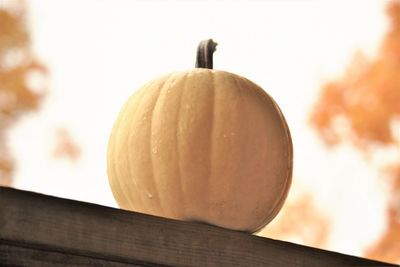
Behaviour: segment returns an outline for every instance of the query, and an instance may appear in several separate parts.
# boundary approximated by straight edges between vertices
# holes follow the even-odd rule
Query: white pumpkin
[[[116,121],[109,140],[108,151],[108,174],[110,186],[117,202],[121,208],[175,219],[198,221],[236,230],[254,232],[266,225],[278,212],[281,208],[290,188],[292,169],[292,144],[289,130],[281,111],[272,98],[258,86],[245,78],[228,72],[204,68],[198,68],[186,71],[171,73],[149,82],[131,96],[125,104]]]

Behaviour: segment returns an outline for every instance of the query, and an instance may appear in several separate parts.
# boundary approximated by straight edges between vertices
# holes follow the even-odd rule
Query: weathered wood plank
[[[124,264],[155,266],[284,266],[292,267],[307,266],[395,266],[389,264],[298,245],[286,242],[264,238],[203,224],[178,221],[115,209],[87,203],[53,197],[35,193],[0,187],[0,241],[1,247],[0,262],[5,259],[10,263],[10,255],[3,251],[21,249],[21,253],[27,257],[33,257],[38,250],[49,252],[49,260],[60,259],[68,253],[72,257],[80,257],[83,266],[97,266],[84,261],[89,258],[104,261],[110,261],[110,265],[99,266],[118,266],[117,263]],[[46,259],[45,252],[41,257],[41,261]]]
[[[35,248],[30,248],[13,245],[1,244],[0,242],[0,266],[39,267],[56,267],[79,266],[94,266],[98,267],[102,266],[113,267],[144,267],[147,265],[143,265],[131,263],[127,263],[112,261],[106,259],[96,258],[54,251]]]

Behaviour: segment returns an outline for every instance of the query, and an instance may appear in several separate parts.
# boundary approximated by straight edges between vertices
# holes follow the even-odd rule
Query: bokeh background
[[[116,207],[106,177],[106,148],[112,125],[124,101],[145,82],[164,73],[194,67],[196,46],[200,40],[212,38],[219,43],[214,58],[214,68],[227,70],[247,77],[264,88],[280,105],[291,129],[295,151],[294,181],[288,200],[281,213],[259,235],[370,258],[400,263],[400,1],[367,0],[337,1],[312,0],[290,1],[168,1],[88,0],[84,1],[48,0],[23,1],[0,0],[0,184],[26,190]]]

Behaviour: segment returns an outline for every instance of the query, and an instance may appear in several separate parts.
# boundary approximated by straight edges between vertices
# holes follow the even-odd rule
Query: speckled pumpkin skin
[[[279,108],[272,98],[258,86],[245,78],[228,72],[208,69],[195,69],[187,71],[169,74],[149,82],[131,96],[124,105],[115,123],[109,140],[107,160],[107,168],[110,185],[114,196],[119,206],[124,209],[181,220],[199,221],[231,229],[252,232],[259,230],[275,217],[281,208],[290,188],[292,173],[292,144],[289,129]]]

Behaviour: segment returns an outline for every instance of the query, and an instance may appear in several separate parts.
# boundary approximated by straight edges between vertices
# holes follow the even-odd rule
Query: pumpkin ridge
[[[143,102],[144,97],[149,90],[148,88],[151,88],[158,81],[155,79],[148,82],[141,87],[136,93],[137,94],[141,93],[142,95],[136,106],[135,110],[139,110]],[[139,194],[131,195],[130,193],[131,197],[127,198],[131,206],[132,204],[132,209],[135,205],[134,204],[135,202],[137,206],[146,206],[146,201],[143,201],[143,194]],[[131,153],[130,151],[136,146],[132,145],[132,144],[131,140],[131,136],[129,136],[128,139],[128,147],[127,145],[128,159],[129,173],[130,177],[134,177],[132,175],[132,168],[130,167],[132,160],[132,156],[136,153]],[[134,96],[131,96],[125,105],[133,106],[132,105],[132,97]],[[135,112],[134,113],[132,120],[133,122],[136,121],[138,114],[139,113]],[[130,116],[131,112],[124,112],[124,114],[126,117]],[[120,179],[124,180],[126,179],[120,176],[119,176],[118,181],[120,184]],[[138,127],[134,124],[132,124],[132,127]],[[138,211],[142,212],[142,209]],[[133,196],[135,196],[134,200]],[[121,120],[122,122],[122,117]]]
[[[164,79],[161,85],[159,85],[157,98],[155,102],[151,112],[150,117],[151,118],[149,127],[150,131],[148,135],[148,141],[147,141],[149,149],[150,159],[150,163],[151,177],[154,190],[154,194],[152,198],[155,201],[157,201],[158,208],[158,212],[162,212],[164,210],[163,207],[162,202],[160,198],[160,192],[157,185],[156,180],[156,178],[154,172],[154,160],[153,158],[154,156],[152,152],[153,151],[152,142],[153,129],[154,111],[159,103],[161,93],[165,87],[167,83],[171,78],[172,73]],[[154,209],[154,205],[150,205],[150,209]]]
[[[108,161],[107,167],[107,171],[109,179],[108,180],[110,187],[115,199],[116,199],[118,203],[123,202],[122,199],[126,198],[124,192],[121,197],[116,191],[118,191],[122,192],[122,185],[121,187],[120,182],[117,177],[118,177],[117,172],[118,172],[115,166],[116,159],[117,157],[114,152],[114,146],[116,146],[113,141],[117,138],[112,138],[113,134],[114,135],[121,125],[118,119],[117,120],[114,125],[109,139],[109,143],[107,153],[107,154],[109,158],[111,154],[112,156],[112,162]],[[113,176],[112,180],[109,178]],[[111,185],[114,184],[116,188],[115,187]],[[112,175],[109,174],[112,173]],[[115,143],[117,142],[116,140]]]
[[[273,210],[271,212],[271,216],[272,214],[270,221],[277,215],[281,208],[288,195],[292,180],[293,160],[293,145],[291,136],[289,128],[286,120],[281,110],[273,98],[270,98],[271,103],[272,102],[276,109],[279,117],[280,117],[282,125],[285,130],[286,138],[284,138],[285,142],[285,147],[288,147],[288,150],[286,154],[288,158],[290,158],[287,168],[286,173],[286,177],[284,187],[285,190],[283,190],[280,196],[277,200],[278,201],[275,206]]]
[[[276,112],[282,127],[284,129],[285,137],[287,138],[283,138],[285,144],[284,147],[287,147],[289,144],[289,150],[284,154],[290,158],[287,168],[285,177],[285,181],[282,188],[281,194],[276,199],[274,204],[268,214],[264,217],[270,219],[264,219],[260,224],[255,232],[259,231],[267,224],[276,217],[288,195],[292,178],[292,168],[293,162],[292,158],[293,154],[292,150],[292,142],[290,132],[285,118],[281,110],[273,98],[264,90],[259,86],[251,81],[246,78],[243,79],[249,84],[255,84],[256,86],[256,90],[263,95],[267,97],[263,99],[270,102],[274,108]]]
[[[120,178],[117,179],[119,185],[120,185],[122,191],[125,198],[132,207],[135,208],[135,201],[133,201],[129,195],[127,197],[127,193],[122,189],[124,188],[121,184]],[[130,152],[131,150],[130,140],[130,136],[128,136],[128,144],[127,148],[128,166],[129,166],[131,161],[131,157],[132,153]],[[143,98],[143,93],[138,101],[139,102],[135,109],[135,111],[133,112],[136,116],[137,113],[136,112],[138,108],[142,102]],[[127,168],[129,169],[129,176],[132,177],[132,172],[131,168]],[[127,115],[124,116],[126,117],[122,117],[121,122],[125,119],[126,119]],[[120,129],[118,127],[117,133],[121,132],[120,131]],[[122,177],[119,175],[117,175],[117,177]],[[128,112],[124,112],[125,114]],[[137,97],[139,97],[138,94]]]
[[[270,221],[275,217],[277,208],[282,198],[282,194],[281,192],[279,199],[278,196],[275,200],[275,201],[271,207],[269,208],[268,212],[266,212],[264,217],[256,227],[255,232],[258,232],[264,225]],[[273,106],[276,111],[276,105],[270,100],[272,99],[270,95],[264,90],[256,84],[245,77],[244,80],[247,84],[251,85],[256,85],[255,89],[254,86],[249,86],[249,88],[252,88],[258,94],[262,95],[264,101],[269,101]],[[287,176],[286,179],[284,185],[286,185]]]
[[[215,87],[216,89],[215,81],[214,72],[208,72],[210,77],[211,77],[211,85],[212,94],[211,92],[212,99],[210,100],[212,109],[210,113],[212,117],[210,119],[211,123],[211,127],[209,137],[209,145],[210,147],[208,151],[209,151],[209,169],[208,174],[207,185],[205,186],[209,187],[211,180],[213,176],[213,157],[214,153],[213,149],[214,145],[214,141],[215,130],[214,123],[215,119],[216,101],[216,92]],[[206,195],[204,197],[206,203],[209,205],[210,197],[209,191],[205,190]],[[210,215],[210,211],[208,208],[207,212],[207,216],[209,219]]]
[[[177,159],[178,177],[180,192],[180,198],[182,205],[182,211],[180,211],[182,217],[186,216],[186,203],[185,194],[183,186],[182,173],[181,160],[180,149],[179,132],[180,118],[181,120],[182,101],[183,95],[187,86],[188,77],[188,73],[185,73],[182,87],[181,92],[179,99],[177,116],[176,123],[176,128],[175,126],[176,132],[175,136],[176,138],[176,151]]]
[[[247,95],[248,86],[243,85],[243,77],[238,75],[231,75],[238,87],[241,100],[241,105],[240,105],[242,113],[245,114],[244,119],[241,120],[244,129],[247,129],[251,128],[252,126],[248,108],[249,102]],[[248,161],[252,161],[252,158],[249,158],[248,155],[253,153],[249,153],[249,146],[248,146],[250,139],[250,135],[248,130],[247,130],[243,133],[243,151],[242,156],[244,160],[240,163],[244,166],[248,166],[248,165]],[[248,167],[246,169],[241,167],[242,173],[240,178],[244,180],[247,179],[248,171]],[[248,231],[249,229],[240,228],[239,231]],[[252,192],[248,192],[248,194],[252,194]]]
[[[113,183],[116,187],[115,189],[111,185],[112,192],[118,202],[124,203],[125,202],[129,202],[129,201],[125,192],[124,191],[120,181],[119,182],[119,177],[117,168],[115,168],[115,162],[117,162],[117,153],[114,152],[114,149],[109,149],[111,148],[114,148],[114,144],[110,142],[109,148],[108,154],[109,156],[111,153],[113,160],[113,164],[109,164],[108,167],[108,172],[114,173],[112,174],[114,175],[108,177],[114,177],[111,182],[110,178],[109,180],[109,184]],[[112,132],[112,135],[118,132],[121,125],[120,121],[117,121]],[[114,191],[122,192],[122,193],[121,197],[117,192]],[[114,140],[116,138],[110,138],[110,140]],[[118,137],[116,141],[116,144],[117,143],[119,139]],[[116,148],[118,146],[115,144]]]
[[[242,113],[246,114],[245,116],[247,116],[247,114],[246,105],[243,103],[246,101],[243,93],[244,88],[243,87],[239,80],[240,76],[234,75],[232,75],[233,78],[239,90],[238,90],[240,98],[240,106],[242,110]],[[246,144],[248,143],[249,136],[248,131],[244,131],[245,135],[245,142],[243,142],[244,146],[243,150],[247,149],[246,148]],[[243,120],[240,120],[242,125],[243,123],[244,125],[243,129],[248,129],[249,127],[249,120],[247,119]],[[247,166],[247,164],[243,164],[246,160],[245,153],[242,153],[241,162],[242,165]],[[244,174],[243,168],[241,168],[242,173],[241,174],[242,179],[245,179]]]
[[[121,185],[120,177],[121,177],[120,173],[117,169],[119,168],[115,168],[115,164],[113,164],[114,173],[116,174],[116,178],[113,179],[119,189],[118,191],[122,192],[122,196],[124,200],[123,202],[127,202],[130,206],[134,207],[134,205],[126,191],[124,189],[125,187]],[[128,100],[124,107],[120,112],[122,115],[121,119],[119,120],[115,130],[113,130],[113,134],[120,135],[121,126],[123,125],[122,121],[123,122],[127,116],[127,112],[124,112],[131,106],[128,102],[132,99]],[[119,156],[113,149],[114,162],[118,162],[119,160]],[[122,138],[117,138],[117,144],[120,143]],[[143,97],[143,94],[139,101],[139,105],[142,101]],[[120,145],[116,145],[117,149]],[[128,152],[128,158],[130,154]],[[129,163],[129,157],[128,159],[128,165]],[[128,207],[123,207],[126,208]]]
[[[131,138],[132,140],[131,136],[128,136],[128,142],[127,151],[128,157],[129,175],[130,177],[134,177],[132,174],[132,168],[130,167],[132,160],[132,155],[134,155],[134,153],[131,153],[133,147],[131,143],[132,143]],[[137,194],[136,200],[133,200],[132,197],[126,198],[129,200],[128,201],[133,208],[137,205],[139,204],[139,206],[143,205],[143,201],[142,196],[141,194]],[[144,91],[146,91],[142,89],[141,92],[142,94],[137,104],[134,113],[133,111],[132,121],[134,121],[138,115],[137,111],[141,105],[143,101],[144,95]],[[131,114],[129,114],[124,115],[127,116]],[[152,84],[155,82],[151,83]],[[120,180],[119,178],[118,181]],[[139,203],[140,200],[140,205]],[[136,201],[136,205],[135,204]]]

